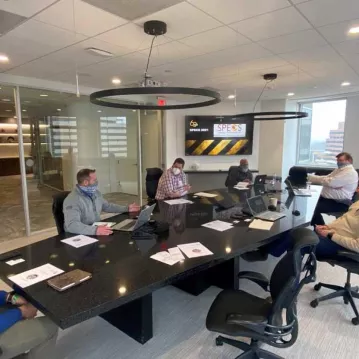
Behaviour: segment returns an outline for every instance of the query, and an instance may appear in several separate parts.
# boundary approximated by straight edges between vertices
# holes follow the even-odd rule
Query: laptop
[[[281,218],[285,217],[285,214],[277,212],[269,211],[268,212],[267,207],[262,196],[257,196],[247,199],[248,206],[253,216],[254,217],[260,219],[274,222],[275,221]]]
[[[290,180],[288,178],[285,180],[285,184],[286,184],[288,189],[289,195],[296,196],[307,197],[311,197],[312,195],[311,191],[306,189],[294,189]]]
[[[148,222],[151,218],[152,213],[156,205],[157,204],[153,204],[153,205],[146,208],[142,210],[141,211],[137,219],[127,219],[120,222],[111,228],[111,229],[119,231],[132,232],[136,230]]]
[[[254,186],[261,185],[265,185],[265,180],[266,182],[267,175],[258,175],[255,177]]]

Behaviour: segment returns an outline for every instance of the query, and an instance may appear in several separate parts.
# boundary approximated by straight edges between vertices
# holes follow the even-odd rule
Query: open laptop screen
[[[247,199],[248,205],[251,211],[254,215],[267,211],[267,208],[265,204],[264,200],[262,196],[257,196]]]

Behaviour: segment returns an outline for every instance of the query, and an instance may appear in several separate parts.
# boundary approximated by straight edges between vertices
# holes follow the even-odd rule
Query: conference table
[[[242,255],[280,238],[285,233],[295,228],[308,225],[311,219],[321,191],[321,186],[312,186],[312,197],[290,197],[285,190],[275,193],[263,193],[264,200],[268,203],[269,197],[277,197],[281,203],[276,208],[287,216],[275,222],[270,230],[249,229],[249,222],[242,220],[234,225],[232,215],[240,212],[246,205],[246,199],[258,193],[255,188],[240,191],[230,188],[206,191],[218,195],[214,198],[205,198],[188,195],[187,199],[192,200],[193,204],[170,205],[162,201],[157,204],[153,218],[159,222],[166,222],[169,226],[169,230],[145,239],[133,238],[131,233],[115,231],[113,235],[95,237],[99,241],[77,249],[60,241],[73,235],[68,233],[60,235],[0,255],[0,278],[22,295],[61,328],[65,329],[96,316],[101,317],[142,344],[148,341],[153,335],[152,304],[152,293],[162,287],[172,285],[194,295],[198,295],[212,285],[222,288],[240,288],[237,274],[241,267]],[[44,281],[25,288],[20,288],[10,281],[8,277],[40,266],[49,263],[67,272],[77,268],[92,273],[92,279],[63,292],[57,292]],[[179,245],[194,242],[200,242],[214,254],[195,258],[188,258],[171,266],[149,258],[153,254]],[[201,225],[216,219],[229,222],[233,224],[232,228],[222,232],[207,228]],[[22,258],[26,261],[10,267],[4,262],[15,256]],[[223,201],[232,202],[234,207],[227,209],[219,208],[217,203]],[[122,214],[109,219],[115,223],[131,216],[131,214]],[[291,214],[295,208],[301,215]]]

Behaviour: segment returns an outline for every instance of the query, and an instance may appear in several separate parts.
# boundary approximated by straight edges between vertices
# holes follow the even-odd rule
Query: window
[[[127,157],[127,121],[125,116],[120,117],[100,117],[101,135],[101,155],[103,158],[108,157],[111,153],[116,157]]]
[[[346,110],[346,100],[335,100],[333,101],[327,101],[304,103],[300,104],[300,111],[307,112],[309,116],[300,120],[299,127],[298,152],[297,155],[297,165],[314,166],[334,167],[336,164],[336,155],[343,151],[344,137],[344,129]]]

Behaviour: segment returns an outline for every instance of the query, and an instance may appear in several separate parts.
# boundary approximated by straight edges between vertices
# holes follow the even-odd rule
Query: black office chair
[[[64,227],[64,221],[63,206],[63,202],[70,192],[62,192],[53,196],[52,212],[56,225],[58,232],[58,234],[61,234],[65,232]]]
[[[238,336],[250,338],[252,342],[249,344],[222,336],[216,337],[216,345],[220,346],[226,343],[245,351],[235,359],[257,359],[261,358],[272,359],[280,359],[281,357],[260,348],[258,343],[263,342],[274,347],[285,348],[294,344],[298,335],[298,320],[296,310],[296,302],[297,296],[304,285],[314,281],[316,269],[316,260],[313,250],[319,241],[317,235],[311,230],[304,228],[299,228],[291,232],[292,240],[292,247],[276,266],[269,282],[262,274],[248,271],[239,273],[238,278],[250,280],[257,284],[267,292],[270,292],[271,297],[266,299],[256,296],[241,290],[223,290],[216,298],[211,307],[207,316],[206,325],[208,330],[230,336]],[[308,259],[304,262],[302,254],[303,249],[309,254]],[[302,280],[301,272],[306,272]],[[286,317],[282,317],[285,311]]]
[[[334,290],[334,292],[330,294],[323,296],[312,301],[310,304],[313,308],[316,308],[320,302],[339,297],[343,297],[345,305],[346,304],[350,303],[355,315],[352,319],[352,324],[357,325],[359,324],[359,313],[353,298],[359,298],[359,286],[352,287],[350,281],[352,273],[359,274],[359,254],[354,252],[346,251],[339,251],[336,258],[328,259],[322,259],[326,262],[333,266],[337,265],[342,267],[347,270],[347,278],[344,287],[323,283],[317,283],[314,287],[315,291],[319,291],[322,287]]]
[[[148,197],[148,202],[149,204],[154,203],[159,181],[163,173],[163,170],[159,168],[147,168],[146,171],[147,171],[146,180],[146,193]]]

